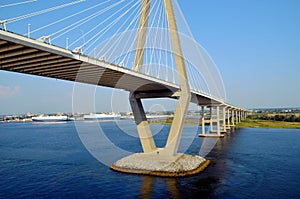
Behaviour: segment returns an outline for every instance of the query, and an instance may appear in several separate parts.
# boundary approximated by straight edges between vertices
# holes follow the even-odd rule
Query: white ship
[[[120,114],[102,114],[104,113],[98,114],[94,114],[92,113],[88,115],[84,115],[84,120],[118,120],[122,117],[121,116]]]
[[[37,117],[32,117],[32,121],[37,122],[57,122],[68,121],[68,116],[39,116]]]

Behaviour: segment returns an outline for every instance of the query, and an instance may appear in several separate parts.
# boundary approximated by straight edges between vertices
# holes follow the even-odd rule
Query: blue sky
[[[193,6],[180,2],[183,10],[196,39],[200,44],[204,46],[213,58],[220,70],[225,84],[228,98],[233,103],[250,108],[255,107],[300,107],[300,97],[300,25],[300,2],[291,0],[283,1],[276,0],[272,1],[262,0],[264,1],[239,1],[230,0],[228,1],[215,0],[211,1],[193,1]]]
[[[207,50],[217,65],[224,80],[228,101],[247,108],[274,107],[300,107],[300,19],[300,2],[295,0],[250,0],[241,1],[235,0],[224,1],[220,0],[206,0],[188,1],[178,0],[183,12],[196,40]],[[32,113],[55,112],[72,112],[72,101],[73,83],[64,81],[0,71],[0,114],[34,112]],[[4,19],[18,16],[22,13],[28,13],[32,10],[39,10],[56,5],[60,5],[62,1],[54,1],[38,0],[38,2],[0,9],[0,19]],[[72,10],[67,8],[51,17],[46,18],[42,15],[28,21],[22,21],[8,26],[8,29],[22,34],[26,33],[27,23],[31,23],[32,29],[59,18],[63,13],[71,14]],[[110,111],[112,91],[106,88],[98,88],[96,94],[97,103],[96,107],[97,111]],[[78,9],[85,6],[93,5],[98,1],[89,0],[73,7]],[[19,2],[15,0],[7,0],[4,4]],[[56,30],[46,29],[51,32]],[[80,35],[80,30],[76,34]]]

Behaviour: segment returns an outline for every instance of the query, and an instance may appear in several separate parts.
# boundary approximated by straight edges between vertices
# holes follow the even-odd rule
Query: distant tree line
[[[251,119],[269,120],[273,121],[277,121],[294,122],[300,122],[300,116],[296,117],[298,116],[292,115],[281,115],[269,116],[265,114],[261,114],[263,115],[249,115],[248,118]]]

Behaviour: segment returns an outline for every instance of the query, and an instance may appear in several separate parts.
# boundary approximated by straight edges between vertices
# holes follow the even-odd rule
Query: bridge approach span
[[[40,41],[22,36],[11,32],[0,30],[0,69],[2,70],[27,74],[64,80],[91,84],[126,90],[127,91],[134,92],[142,98],[162,97],[177,98],[176,93],[179,89],[179,85],[169,82],[144,74],[110,63],[85,55]],[[191,90],[192,95],[191,102],[203,106],[208,106],[221,105],[237,109],[241,109],[228,104],[221,100],[196,91]]]

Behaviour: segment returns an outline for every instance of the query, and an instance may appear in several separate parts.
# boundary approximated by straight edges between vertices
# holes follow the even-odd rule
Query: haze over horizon
[[[300,77],[300,56],[300,15],[299,10],[300,2],[295,0],[283,1],[239,1],[235,0],[223,1],[207,1],[201,0],[186,3],[178,0],[184,15],[197,42],[201,44],[208,52],[218,67],[223,78],[227,95],[227,101],[235,105],[247,108],[295,108],[300,107]],[[0,115],[14,113],[19,114],[28,112],[39,113],[72,112],[72,96],[74,83],[65,81],[2,71],[0,69]],[[95,108],[96,112],[122,110],[128,103],[125,93],[102,87],[97,87],[95,94]],[[172,110],[176,103],[172,100],[156,100],[152,103],[147,103],[146,110]],[[28,13],[21,5],[7,8],[0,8],[0,20]],[[44,25],[42,14],[39,19],[32,24],[31,20],[17,24],[16,28],[27,31],[27,24],[31,23],[32,28],[37,28]],[[60,5],[60,1],[55,0],[50,2],[41,0],[26,6],[30,6],[40,2],[47,4],[53,4]],[[86,3],[93,5],[96,0],[87,0]],[[5,3],[15,3],[16,1],[10,0]],[[9,24],[8,29],[14,26]]]

